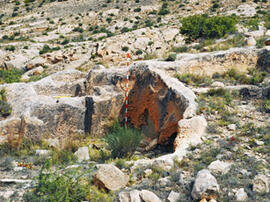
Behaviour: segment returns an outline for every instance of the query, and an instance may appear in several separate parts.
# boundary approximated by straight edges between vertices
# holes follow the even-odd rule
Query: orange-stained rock
[[[142,129],[145,139],[144,138],[145,148],[150,148],[158,144],[166,144],[179,133],[179,129],[178,122],[184,118],[189,118],[195,115],[196,110],[195,97],[194,93],[176,79],[166,75],[163,71],[144,65],[137,65],[130,68],[128,107],[128,123],[136,128]],[[85,94],[94,94],[96,93],[99,98],[110,96],[111,92],[118,92],[123,95],[122,98],[115,103],[114,102],[108,103],[107,107],[116,112],[118,111],[118,116],[116,113],[115,118],[119,118],[122,123],[124,119],[126,84],[126,69],[116,69],[94,68],[88,75]],[[104,115],[94,112],[93,116],[93,120]],[[113,118],[107,112],[103,120]],[[111,91],[105,91],[109,86],[113,87]],[[100,118],[98,122],[102,122]],[[96,126],[92,126],[92,132],[94,127]]]

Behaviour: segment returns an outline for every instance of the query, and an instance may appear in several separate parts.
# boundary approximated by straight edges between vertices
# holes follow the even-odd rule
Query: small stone
[[[4,199],[8,200],[6,199],[10,199],[10,198],[14,193],[14,191],[7,191],[3,192],[0,192],[0,197],[1,199],[1,195]]]
[[[247,38],[246,42],[246,46],[256,46],[256,39],[255,41],[254,37],[251,37]]]
[[[85,160],[89,160],[90,159],[89,154],[89,152],[88,147],[81,147],[73,154],[77,156],[78,160],[78,162],[81,162]]]
[[[168,185],[169,183],[170,185],[170,179],[169,181],[168,177],[164,177],[166,178],[162,178],[158,180],[159,183],[161,187],[164,187]]]
[[[270,38],[268,38],[265,42],[266,47],[267,46],[270,46]],[[270,30],[267,31],[270,33]]]
[[[208,169],[215,173],[220,173],[225,174],[229,171],[232,164],[227,162],[219,161],[221,160],[217,160],[213,162],[208,166]]]
[[[24,167],[14,167],[14,169],[12,169],[16,172],[24,170]]]
[[[212,87],[216,87],[223,88],[225,86],[224,83],[217,81],[213,82],[211,85]]]
[[[192,195],[192,198],[197,200],[203,197],[209,197],[213,195],[217,195],[220,190],[219,183],[218,185],[216,178],[206,169],[202,169],[204,170],[199,171],[195,180],[195,183],[194,183],[191,195]]]
[[[71,166],[67,166],[66,169],[72,169],[77,168],[81,165],[69,165]]]
[[[52,151],[46,150],[36,150],[36,153],[35,153],[37,156],[48,157],[50,156],[51,152]]]
[[[58,148],[60,148],[60,144],[58,139],[56,138],[50,138],[49,137],[48,142],[49,147]]]
[[[256,175],[253,181],[253,191],[261,193],[268,193],[269,191],[269,184],[267,180],[267,177],[265,175],[259,174],[260,175]]]
[[[152,174],[153,171],[150,169],[146,169],[144,172],[146,177]]]
[[[237,190],[235,195],[236,199],[236,201],[246,201],[248,197],[247,193],[244,191],[244,188],[241,188]]]
[[[236,125],[234,124],[230,124],[229,126],[228,124],[228,129],[232,131],[235,131],[236,129]]]
[[[255,143],[259,146],[264,145],[264,142],[259,140],[255,140]]]
[[[171,191],[167,199],[168,199],[169,202],[175,202],[179,201],[180,195],[181,194],[173,191]]]
[[[163,202],[158,198],[160,197],[155,196],[157,195],[152,192],[147,190],[142,190],[140,193],[140,195],[143,201],[146,202]]]

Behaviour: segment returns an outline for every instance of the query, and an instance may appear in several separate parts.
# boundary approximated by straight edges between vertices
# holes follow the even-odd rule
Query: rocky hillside
[[[218,201],[270,201],[270,67],[270,2],[266,0],[144,0],[28,0],[20,1],[0,0],[0,201],[106,201],[135,202]],[[127,71],[129,75],[128,86],[128,99],[126,99],[127,87]],[[127,68],[128,53],[131,65]],[[127,113],[127,127],[123,124]]]

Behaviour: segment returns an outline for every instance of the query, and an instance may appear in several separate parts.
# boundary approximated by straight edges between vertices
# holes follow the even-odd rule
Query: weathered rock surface
[[[253,181],[253,191],[261,193],[268,193],[269,191],[269,183],[266,176],[261,174],[260,174],[256,176],[255,177]]]
[[[153,192],[146,190],[142,190],[140,193],[140,195],[143,201],[148,202],[162,202]]]
[[[228,172],[229,171],[232,164],[231,163],[218,160],[214,161],[208,166],[208,168],[209,170],[215,173],[219,173],[224,174]]]
[[[86,160],[89,160],[90,158],[89,154],[89,150],[88,147],[81,147],[73,154],[76,156],[77,156],[79,162]]]
[[[191,194],[194,199],[200,199],[203,197],[207,198],[211,198],[211,196],[217,196],[220,190],[219,183],[218,185],[216,178],[206,169],[202,169],[204,170],[199,171],[195,180],[195,182]]]
[[[240,188],[240,190],[239,188],[235,194],[236,200],[236,201],[240,201],[238,202],[242,201],[246,201],[248,197],[247,193],[245,192],[244,188]]]
[[[222,51],[203,53],[192,54],[190,53],[185,53],[177,54],[176,61],[172,62],[167,62],[152,60],[148,61],[138,62],[136,63],[142,63],[154,66],[157,68],[162,68],[172,75],[176,73],[182,74],[185,73],[189,73],[201,75],[207,75],[212,76],[215,72],[222,73],[236,66],[238,71],[245,72],[250,68],[258,67],[259,68],[263,68],[268,71],[270,70],[269,60],[269,56],[270,48],[266,47],[262,49],[257,49],[254,47],[247,47],[245,48],[232,48],[228,50]]]
[[[169,202],[175,202],[179,201],[180,195],[181,194],[173,191],[171,191],[167,199],[168,199]]]
[[[94,180],[94,184],[99,187],[102,188],[106,188],[106,189],[114,191],[119,189],[125,187],[128,182],[129,178],[128,176],[115,166],[110,164],[100,164],[102,165],[98,165],[98,170],[95,176]]]

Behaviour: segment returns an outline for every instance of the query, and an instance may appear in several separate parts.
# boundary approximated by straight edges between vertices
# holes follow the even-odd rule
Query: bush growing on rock
[[[15,69],[4,70],[0,70],[0,84],[4,83],[8,83],[19,82],[20,80],[20,78],[23,73],[23,71],[18,69],[13,68]]]
[[[111,151],[111,154],[113,158],[122,157],[130,157],[138,146],[142,138],[141,132],[135,129],[129,128],[120,127],[120,126],[116,124],[112,129],[112,132],[108,134],[105,138],[106,143],[107,141],[108,146]]]
[[[187,36],[188,36],[189,39],[194,40],[200,38],[208,38],[206,39],[215,38],[220,38],[229,33],[233,33],[237,30],[235,26],[238,20],[234,17],[226,16],[219,16],[209,17],[206,15],[194,15],[181,19],[182,26],[180,30],[181,33]]]

